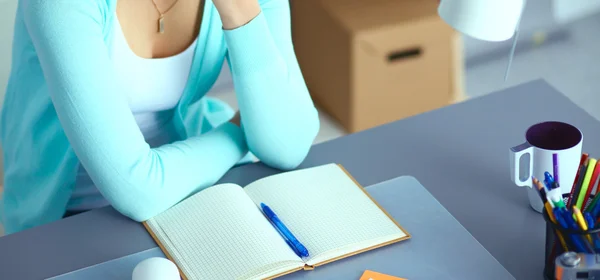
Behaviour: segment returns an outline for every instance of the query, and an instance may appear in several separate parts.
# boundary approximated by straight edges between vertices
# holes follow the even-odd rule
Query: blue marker
[[[309,253],[305,246],[301,244],[277,216],[268,206],[261,202],[261,208],[263,212],[267,218],[279,232],[282,235],[286,242],[299,257],[304,258],[309,256]]]
[[[545,180],[544,178],[544,183],[547,189],[550,190],[551,190],[558,186],[558,184],[555,184],[555,181],[552,176],[549,172],[545,172],[544,174]]]
[[[600,203],[596,203],[593,208],[589,211],[591,214],[592,218],[598,217],[598,216],[600,213]]]
[[[592,216],[589,212],[585,212],[587,213],[583,213],[585,221],[588,226],[588,230],[589,228],[590,230],[594,228],[595,224],[594,220]]]
[[[590,230],[594,229],[595,225],[595,222],[591,214],[592,213],[586,212],[584,214],[583,212],[584,218],[585,220],[589,230]],[[594,250],[596,251],[600,251],[600,240],[598,236],[598,234],[591,234],[592,240],[593,240]]]
[[[569,229],[569,227],[563,218],[563,210],[559,208],[553,208],[552,210],[555,218],[559,225],[564,229]],[[573,240],[573,243],[575,243],[575,240]]]
[[[568,229],[568,227],[564,220],[563,221],[562,214],[563,216],[561,209],[559,208],[553,208],[552,210],[555,218],[559,224],[562,228]]]
[[[555,217],[558,223],[565,229],[570,229],[572,228],[567,221],[567,219],[570,215],[571,219],[573,219],[571,214],[567,211],[566,210],[562,210],[562,212],[560,208],[554,208],[553,211],[555,215]],[[581,241],[576,234],[570,234],[571,240],[574,245],[576,250],[579,252],[589,252],[586,248],[581,242]],[[573,224],[575,227],[576,229],[576,224]]]
[[[584,250],[578,251],[584,253],[582,252],[592,253],[593,251],[591,248],[591,244],[584,239],[583,239],[581,235],[571,234],[571,237],[577,247],[581,247],[577,249],[579,250],[582,248],[587,248],[588,250],[582,249]],[[569,211],[563,211],[563,218],[566,222],[570,229],[574,229],[575,230],[579,229],[575,220],[573,217],[573,214]],[[582,244],[586,244],[590,245],[589,247]]]

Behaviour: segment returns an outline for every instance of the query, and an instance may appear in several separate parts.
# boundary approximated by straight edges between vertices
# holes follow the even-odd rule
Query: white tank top
[[[115,15],[112,45],[109,50],[117,80],[117,84],[128,97],[130,108],[139,127],[147,142],[151,147],[155,147],[172,142],[176,140],[176,134],[171,122],[173,110],[180,100],[187,82],[195,50],[197,39],[184,51],[176,55],[167,58],[149,59],[139,57],[131,50],[122,31],[119,21]],[[74,190],[67,206],[67,210],[78,211],[91,209],[109,205],[94,185],[84,168],[80,166]]]

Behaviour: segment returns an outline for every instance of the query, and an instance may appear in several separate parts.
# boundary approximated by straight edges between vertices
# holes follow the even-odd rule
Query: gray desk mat
[[[285,276],[279,279],[358,279],[366,269],[410,279],[445,279],[478,280],[483,279],[492,280],[496,279],[500,280],[515,279],[462,225],[413,177],[403,176],[365,188],[369,194],[407,231],[412,235],[412,239],[361,254],[319,267],[312,271],[301,271]],[[135,265],[144,259],[157,256],[165,257],[158,247],[124,257],[65,274],[49,279],[58,280],[86,279],[91,280],[111,279],[120,280],[131,279],[131,274]]]

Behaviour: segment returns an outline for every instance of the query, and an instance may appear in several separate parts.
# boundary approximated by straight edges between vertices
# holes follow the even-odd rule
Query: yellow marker
[[[544,204],[545,207],[549,217],[552,222],[556,224],[556,220],[553,213],[552,207],[548,201],[547,200]]]
[[[588,227],[582,214],[580,210],[577,206],[573,206],[573,211],[576,222],[577,222],[583,231],[589,230],[588,229]]]
[[[582,183],[582,185],[575,205],[580,209],[582,208],[585,196],[587,192],[588,186],[591,180],[592,175],[597,162],[597,160],[590,157],[586,173],[585,174],[584,180]]]
[[[562,249],[566,251],[565,252],[569,251],[565,241],[563,237],[558,230],[556,230],[556,234],[560,242],[562,247],[564,248]]]
[[[575,206],[573,206],[573,211],[576,222],[577,222],[583,231],[587,231],[588,229],[587,223],[586,223],[584,218],[579,208]],[[590,243],[592,242],[591,236],[587,235],[586,236]]]

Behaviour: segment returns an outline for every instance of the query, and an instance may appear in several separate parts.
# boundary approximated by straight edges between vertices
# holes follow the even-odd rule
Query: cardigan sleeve
[[[107,48],[103,40],[104,10],[95,0],[23,0],[23,9],[26,26],[38,56],[52,101],[62,126],[74,151],[98,189],[117,211],[137,221],[144,221],[165,210],[197,191],[213,184],[248,152],[242,129],[228,122],[205,134],[152,149],[145,141],[130,110],[125,93],[117,87]]]
[[[262,12],[246,25],[232,30],[224,30],[228,51],[228,57],[238,101],[243,128],[249,149],[256,157],[266,164],[279,169],[291,169],[297,167],[305,158],[319,130],[319,122],[318,113],[310,97],[294,52],[291,34],[289,0],[262,0],[261,5]]]

